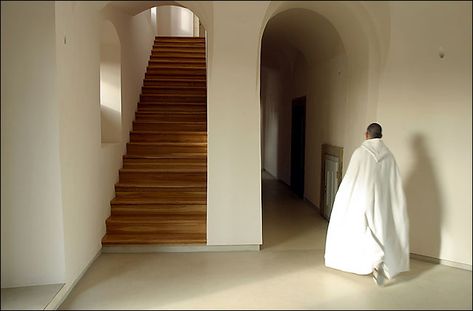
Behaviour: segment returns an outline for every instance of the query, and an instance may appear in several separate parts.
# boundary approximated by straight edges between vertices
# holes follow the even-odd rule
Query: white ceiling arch
[[[198,16],[205,29],[209,32],[212,28],[213,24],[213,5],[212,1],[109,1],[104,7],[111,7],[117,9],[126,14],[133,16],[138,14],[153,7],[158,6],[168,5],[179,6],[188,9]]]

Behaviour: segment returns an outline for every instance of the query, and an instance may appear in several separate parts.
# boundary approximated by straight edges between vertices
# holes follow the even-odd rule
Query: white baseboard
[[[101,248],[94,257],[86,266],[77,277],[78,278],[75,278],[71,284],[65,284],[59,291],[56,295],[49,303],[44,309],[45,310],[57,310],[61,305],[79,281],[95,260],[99,257],[101,253]]]
[[[472,271],[472,265],[451,261],[423,255],[412,253],[410,253],[410,258],[432,263],[445,265],[448,266],[461,269],[466,270]]]
[[[244,251],[260,251],[260,244],[252,245],[168,245],[167,246],[161,245],[146,245],[106,246],[102,247],[102,253],[147,253],[170,252],[221,252]]]

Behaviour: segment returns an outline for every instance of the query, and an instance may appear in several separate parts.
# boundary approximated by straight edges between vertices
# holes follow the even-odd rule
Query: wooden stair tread
[[[173,87],[157,85],[146,85],[141,88],[158,89],[167,89],[165,90],[174,89],[190,89],[201,90],[205,90],[207,89],[206,86],[179,86]]]
[[[195,123],[204,124],[208,123],[205,121],[178,121],[160,120],[142,120],[136,121],[136,120],[133,122],[138,123],[168,123],[172,124],[176,123],[183,124],[197,124]]]
[[[123,168],[119,169],[119,172],[132,173],[155,173],[168,172],[172,173],[181,172],[185,173],[196,172],[207,172],[207,168],[205,167],[199,168],[201,167],[196,167],[198,168],[173,168],[153,169],[143,169],[131,168],[133,169],[127,168]]]
[[[201,234],[158,234],[148,234],[144,235],[136,234],[106,234],[102,240],[102,245],[121,245],[126,244],[130,245],[137,244],[153,244],[157,245],[161,244],[170,245],[195,244],[199,244],[206,245],[206,240],[205,235]]]
[[[106,221],[106,233],[102,240],[103,245],[151,244],[160,245],[206,244],[207,202],[207,81],[206,38],[157,36],[155,39],[148,62],[140,96],[130,134],[130,140],[126,145],[126,153],[123,157],[123,166],[119,171],[119,180],[115,185],[115,196],[111,201],[111,215]]]
[[[170,77],[168,78],[145,78],[144,80],[148,82],[167,82],[171,81],[182,82],[206,82],[206,78],[199,78],[197,77],[194,79],[178,77]]]
[[[128,216],[111,216],[105,221],[108,223],[117,223],[134,224],[138,223],[145,224],[176,224],[183,223],[194,224],[198,224],[202,222],[206,222],[206,219],[198,216],[199,215],[191,215],[195,218],[189,219],[164,219],[160,217],[152,217],[144,216],[146,217],[140,216],[136,217]]]
[[[208,133],[204,131],[171,131],[136,131],[132,130],[131,133],[136,134],[176,134],[195,135],[205,135]]]
[[[126,144],[129,145],[133,145],[152,146],[206,146],[207,144],[207,142],[130,142]]]
[[[163,97],[207,97],[207,95],[205,94],[195,94],[179,93],[175,93],[171,94],[167,93],[157,94],[151,93],[147,93],[146,96]],[[140,94],[143,95],[145,94]]]
[[[206,204],[173,203],[161,203],[139,204],[133,203],[129,204],[115,203],[111,203],[112,207],[112,214],[118,211],[137,211],[137,214],[127,217],[131,217],[140,216],[145,217],[149,213],[157,215],[164,214],[179,214],[184,213],[201,214],[206,212],[207,206]]]
[[[178,65],[185,64],[195,64],[206,65],[206,61],[204,57],[191,57],[189,56],[185,58],[183,57],[160,56],[155,56],[155,57],[150,59],[148,63],[148,65],[155,64],[180,64]]]
[[[187,197],[188,198],[180,197],[171,197],[151,199],[152,198],[135,198],[117,197],[111,200],[111,204],[117,205],[122,204],[127,204],[125,205],[134,204],[146,205],[151,204],[151,205],[162,204],[189,204],[206,205],[206,198],[201,198],[195,197],[197,198]]]
[[[174,155],[176,154],[170,155],[163,154],[157,155],[133,155],[127,154],[123,156],[123,160],[129,163],[140,163],[144,162],[149,163],[154,163],[173,162],[171,161],[182,163],[206,163],[207,158],[207,154],[204,152],[189,152],[185,153]]]
[[[160,185],[137,183],[121,183],[119,182],[114,185],[117,187],[141,188],[155,188],[165,190],[175,190],[173,191],[188,190],[198,192],[204,192],[206,191],[206,187],[197,187],[181,185],[179,186],[164,185]]]

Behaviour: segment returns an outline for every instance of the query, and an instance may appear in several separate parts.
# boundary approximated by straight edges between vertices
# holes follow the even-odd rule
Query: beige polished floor
[[[97,259],[59,309],[361,309],[472,309],[472,275],[469,271],[413,260],[410,271],[402,274],[382,288],[376,286],[370,276],[361,276],[326,268],[323,263],[323,252],[327,223],[305,202],[297,199],[284,185],[264,174],[263,183],[263,247],[261,251],[236,252],[115,254],[103,254]]]

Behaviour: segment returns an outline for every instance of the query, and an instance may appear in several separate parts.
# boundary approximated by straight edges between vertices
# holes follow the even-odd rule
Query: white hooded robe
[[[404,193],[399,169],[391,152],[384,144],[382,139],[368,139],[358,148],[354,152],[344,177],[337,192],[334,203],[328,227],[325,250],[325,266],[332,268],[358,274],[370,274],[378,264],[383,263],[384,273],[389,279],[401,272],[409,270],[409,237],[408,230],[409,226]]]

